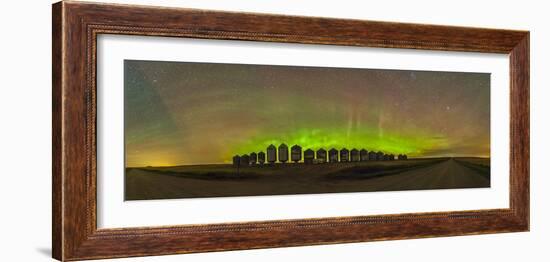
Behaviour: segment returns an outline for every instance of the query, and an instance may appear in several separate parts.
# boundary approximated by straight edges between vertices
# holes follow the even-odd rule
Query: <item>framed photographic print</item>
[[[289,16],[62,1],[53,6],[53,257],[62,261],[275,247],[525,231],[529,231],[529,32],[506,30]]]

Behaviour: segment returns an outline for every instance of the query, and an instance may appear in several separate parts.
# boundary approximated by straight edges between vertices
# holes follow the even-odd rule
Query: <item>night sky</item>
[[[303,149],[336,148],[378,150],[395,154],[407,154],[412,157],[467,156],[490,157],[490,74],[445,72],[283,66],[145,61],[126,60],[124,65],[125,131],[126,166],[158,166],[221,163],[230,163],[233,155],[262,151],[270,144],[278,145],[283,142],[290,146],[298,143]]]

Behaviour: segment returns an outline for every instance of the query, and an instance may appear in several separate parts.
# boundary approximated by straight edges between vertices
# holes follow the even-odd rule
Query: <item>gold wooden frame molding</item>
[[[53,44],[52,48],[53,78],[52,106],[53,150],[53,231],[52,235],[53,257],[62,261],[107,258],[277,247],[463,235],[529,231],[529,31],[521,31],[366,21],[211,11],[188,9],[106,4],[64,1],[53,5]],[[356,46],[495,53],[509,54],[510,60],[510,207],[506,209],[491,209],[485,210],[323,218],[254,222],[109,229],[98,229],[96,224],[96,43],[98,34],[111,34],[180,37]]]

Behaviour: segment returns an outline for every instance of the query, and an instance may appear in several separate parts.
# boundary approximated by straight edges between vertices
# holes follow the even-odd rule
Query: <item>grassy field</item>
[[[471,157],[467,158],[465,157],[463,158],[456,158],[455,160],[460,164],[477,171],[489,179],[490,177],[490,158],[475,158]]]
[[[158,167],[127,168],[125,180],[125,200],[209,197],[296,194],[379,191],[392,190],[429,189],[443,188],[486,187],[487,183],[478,180],[474,183],[469,180],[462,183],[450,185],[430,182],[435,179],[426,179],[425,185],[405,183],[400,183],[408,178],[425,173],[444,173],[448,169],[440,164],[451,161],[447,158],[434,158],[430,159],[416,159],[397,161],[380,161],[318,164],[289,163],[285,164],[261,165],[237,168],[230,165],[206,165]],[[485,159],[461,158],[452,160],[453,166],[451,173],[465,173],[469,176],[482,176],[488,179],[490,172],[489,161]]]

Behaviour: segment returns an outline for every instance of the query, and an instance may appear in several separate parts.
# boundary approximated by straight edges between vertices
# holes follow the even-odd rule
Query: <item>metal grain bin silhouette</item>
[[[368,152],[366,149],[361,149],[359,152],[360,157],[360,161],[367,161],[369,159]]]
[[[240,164],[240,157],[239,155],[235,155],[234,157],[233,155],[232,161],[234,166],[238,167]]]
[[[278,148],[278,154],[279,162],[285,163],[289,160],[289,156],[288,147],[286,144],[282,143]]]
[[[316,154],[316,158],[319,163],[326,163],[327,161],[327,151],[322,148],[318,150],[317,150]]]
[[[333,163],[338,162],[338,150],[337,150],[333,148],[331,149],[330,149],[328,153],[329,155],[329,162]]]
[[[374,161],[377,160],[377,156],[376,152],[372,151],[371,150],[368,154],[368,158],[370,161]]]
[[[380,151],[379,150],[376,154],[376,160],[380,161],[383,160],[384,153]]]
[[[360,160],[360,158],[359,151],[355,148],[350,151],[350,158],[352,162],[359,162]]]
[[[256,164],[257,160],[257,154],[254,152],[253,151],[250,155],[250,164],[252,165]]]
[[[314,160],[315,156],[315,152],[311,149],[308,149],[304,151],[304,163],[308,164],[312,164]]]
[[[340,150],[340,162],[349,162],[349,150],[348,150],[345,148],[344,148]]]
[[[250,158],[249,155],[245,154],[240,157],[240,166],[248,166],[250,162]]]
[[[258,159],[258,163],[260,164],[264,164],[266,159],[266,156],[264,152],[259,152],[257,155]]]
[[[267,162],[270,163],[275,163],[277,159],[277,152],[276,147],[272,144],[268,146],[266,150],[267,154]]]
[[[291,161],[295,162],[296,163],[300,161],[301,161],[302,157],[302,149],[299,145],[295,145],[291,147]]]

